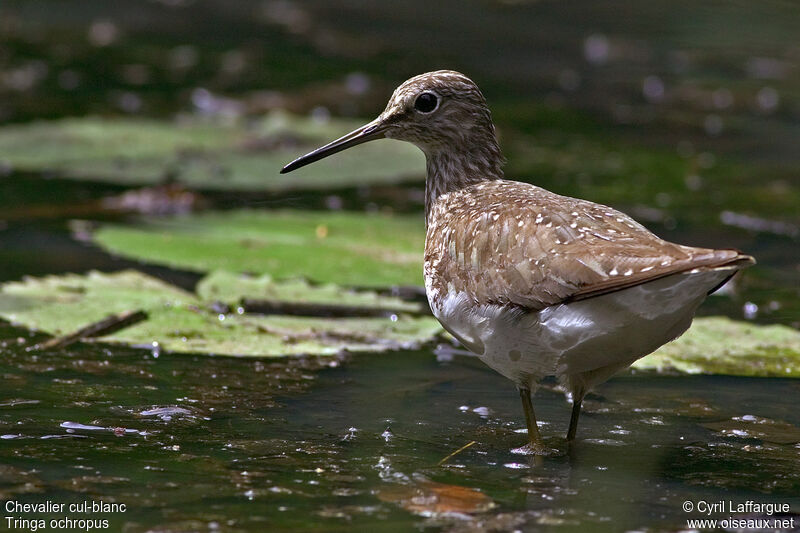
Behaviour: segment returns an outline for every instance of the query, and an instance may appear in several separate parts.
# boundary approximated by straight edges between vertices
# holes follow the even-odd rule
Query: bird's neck
[[[496,138],[492,132],[491,138],[471,139],[467,137],[460,141],[457,146],[450,145],[434,148],[430,147],[423,149],[426,155],[427,171],[425,207],[427,221],[434,203],[441,195],[459,190],[484,181],[502,179],[503,175],[502,167],[505,161],[501,152]]]

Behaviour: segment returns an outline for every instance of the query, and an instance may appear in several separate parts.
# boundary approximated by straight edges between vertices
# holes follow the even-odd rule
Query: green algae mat
[[[693,374],[715,374],[760,377],[800,377],[800,331],[781,325],[764,326],[720,317],[701,317],[695,319],[689,331],[681,337],[635,363],[632,367],[642,370],[671,371]]]

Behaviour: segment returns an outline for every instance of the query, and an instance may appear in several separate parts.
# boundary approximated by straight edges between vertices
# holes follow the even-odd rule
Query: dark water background
[[[800,321],[800,216],[797,209],[800,124],[800,7],[788,2],[478,2],[252,2],[238,1],[4,1],[0,6],[0,122],[12,123],[85,114],[172,117],[176,112],[256,115],[275,107],[369,118],[380,110],[394,85],[411,75],[436,68],[459,68],[478,81],[491,104],[509,156],[508,173],[562,193],[583,196],[629,210],[662,236],[689,244],[736,246],[760,259],[733,295],[711,298],[700,312],[755,320],[797,326]],[[160,353],[145,349],[82,345],[47,354],[23,350],[32,333],[0,324],[0,492],[2,500],[70,502],[91,499],[126,503],[127,512],[108,516],[113,531],[382,530],[679,530],[699,514],[682,511],[684,500],[788,502],[800,510],[800,457],[797,445],[721,435],[701,424],[750,415],[800,424],[796,406],[800,385],[794,380],[625,374],[603,385],[587,401],[577,445],[569,450],[562,439],[570,410],[562,395],[548,385],[534,399],[544,435],[562,454],[540,462],[508,452],[524,440],[521,411],[512,385],[470,357],[436,357],[432,349],[334,360],[257,361]],[[91,269],[114,270],[134,265],[69,237],[69,218],[120,218],[92,208],[93,202],[124,188],[2,169],[0,197],[0,280]],[[531,141],[581,157],[580,142],[597,144],[626,162],[634,151],[653,166],[691,160],[706,188],[681,175],[677,185],[645,170],[610,178],[592,171],[569,172],[539,161],[525,149]],[[396,188],[259,195],[205,194],[214,207],[262,206],[324,208],[326,194],[337,193],[352,210],[373,203],[416,212],[419,182]],[[472,516],[424,516],[403,510],[402,495],[426,490],[432,481],[482,490],[497,506]],[[192,274],[138,265],[149,272],[187,288],[197,280]],[[473,440],[478,443],[438,467],[439,460]]]

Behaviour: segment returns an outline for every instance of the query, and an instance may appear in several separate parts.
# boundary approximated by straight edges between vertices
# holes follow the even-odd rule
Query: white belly
[[[465,295],[452,293],[438,300],[438,306],[431,301],[432,310],[443,326],[490,367],[519,385],[533,389],[541,378],[548,375],[556,375],[571,390],[588,389],[683,333],[689,326],[696,310],[709,291],[732,274],[731,267],[677,274],[611,293],[583,300],[552,306],[536,312],[500,305],[477,305],[469,301]]]

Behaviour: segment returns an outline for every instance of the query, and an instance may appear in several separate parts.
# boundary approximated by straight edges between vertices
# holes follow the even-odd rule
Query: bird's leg
[[[531,392],[529,388],[525,388],[519,387],[519,393],[522,401],[528,432],[530,446],[533,451],[543,448],[543,446],[531,400]]]
[[[573,393],[573,403],[571,416],[570,423],[567,435],[567,440],[572,441],[575,439],[579,417],[580,416],[581,406],[584,394]]]

